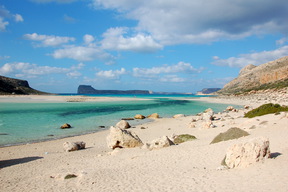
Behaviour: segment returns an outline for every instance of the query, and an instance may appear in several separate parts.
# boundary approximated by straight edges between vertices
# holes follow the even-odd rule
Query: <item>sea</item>
[[[145,116],[149,115],[153,113],[157,113],[162,117],[171,117],[176,114],[194,115],[203,111],[208,108],[212,108],[216,112],[224,111],[228,104],[216,104],[197,101],[198,96],[192,95],[137,95],[137,98],[143,98],[146,100],[118,101],[96,102],[57,102],[53,103],[49,102],[35,103],[0,103],[0,147],[23,144],[38,142],[91,133],[107,129],[113,126],[123,118],[132,118],[137,114],[141,114]],[[153,120],[149,119],[142,120],[132,120],[128,122],[132,126],[146,123]],[[60,129],[61,125],[66,123],[70,124],[73,127],[69,129]],[[89,95],[95,97],[119,97],[119,95]],[[121,97],[135,97],[135,95],[121,95]],[[231,105],[237,108],[240,106]]]

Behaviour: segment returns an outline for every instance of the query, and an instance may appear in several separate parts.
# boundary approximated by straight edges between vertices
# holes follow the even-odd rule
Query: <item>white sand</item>
[[[288,190],[288,165],[288,147],[287,143],[288,129],[288,118],[284,116],[284,112],[279,115],[267,115],[250,119],[243,118],[244,110],[237,112],[229,112],[230,117],[224,121],[216,120],[212,122],[218,127],[205,130],[200,130],[196,128],[188,128],[193,116],[174,119],[170,118],[163,118],[151,123],[141,125],[130,129],[138,135],[143,142],[148,142],[160,136],[185,133],[195,135],[197,140],[183,143],[178,145],[151,151],[139,148],[110,150],[106,144],[106,137],[109,132],[105,131],[92,134],[33,144],[0,148],[0,191],[79,191],[130,191],[154,191],[201,192],[205,191],[234,192],[256,192],[276,191],[283,192]],[[224,170],[217,170],[225,154],[227,148],[233,144],[247,140],[259,136],[269,137],[271,153],[275,158],[269,159],[262,163],[257,163],[247,168]],[[250,133],[248,137],[213,144],[209,144],[216,135],[232,127],[238,127],[244,129]],[[62,146],[65,141],[86,141],[86,149],[73,152],[64,152]],[[68,173],[78,175],[75,179],[63,179]],[[217,114],[216,117],[223,117],[228,114]],[[220,99],[214,99],[218,102],[226,102]],[[241,102],[236,104],[245,104]]]
[[[9,102],[18,103],[22,102],[31,103],[35,103],[40,102],[38,103],[45,102],[93,102],[112,101],[123,101],[140,100],[144,100],[143,98],[139,98],[135,97],[134,98],[122,97],[99,97],[79,96],[74,96],[76,95],[70,96],[50,95],[0,95],[0,103],[3,102]]]

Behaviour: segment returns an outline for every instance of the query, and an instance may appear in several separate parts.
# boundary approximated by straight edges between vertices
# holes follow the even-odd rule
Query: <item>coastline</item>
[[[138,125],[128,130],[136,133],[144,143],[163,136],[170,136],[174,134],[189,134],[197,136],[197,140],[153,151],[138,148],[120,149],[112,150],[107,147],[106,140],[109,130],[104,130],[94,133],[35,143],[0,148],[0,172],[1,188],[5,191],[106,191],[116,190],[121,191],[221,191],[225,192],[232,191],[285,191],[288,187],[286,180],[288,173],[287,161],[288,157],[288,149],[286,141],[288,117],[283,113],[277,116],[273,114],[250,119],[243,118],[243,114],[248,110],[242,109],[237,112],[231,112],[215,114],[216,118],[222,118],[226,121],[215,121],[216,127],[206,130],[188,127],[193,119],[198,116],[189,116],[177,118],[163,118],[147,123]],[[226,149],[233,144],[248,140],[257,136],[265,136],[269,138],[271,145],[271,152],[275,155],[275,159],[269,159],[262,163],[258,163],[244,169],[217,170],[225,154]],[[238,127],[249,132],[249,136],[216,144],[209,145],[212,139],[218,134],[232,127]],[[257,103],[253,100],[248,100],[236,98],[202,97],[196,100],[214,103],[215,102],[242,105],[249,105],[254,108],[264,103],[270,102],[270,100],[261,100]],[[86,149],[68,153],[63,151],[62,144],[67,141],[85,141]],[[77,178],[65,180],[65,174],[76,174]],[[33,102],[38,101],[40,97],[28,98],[23,97]],[[287,104],[286,101],[279,104]],[[66,100],[55,100],[61,102]],[[251,128],[254,124],[256,128]],[[228,114],[229,118],[224,116]]]
[[[142,98],[122,97],[101,97],[103,96],[98,97],[94,97],[78,95],[67,96],[61,95],[0,95],[0,103],[10,102],[13,103],[21,103],[26,102],[24,103],[29,103],[48,102],[46,103],[53,102],[104,102],[109,101],[125,101],[142,100],[146,100]]]

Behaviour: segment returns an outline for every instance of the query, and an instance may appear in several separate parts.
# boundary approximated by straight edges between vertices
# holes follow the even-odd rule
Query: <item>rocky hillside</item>
[[[238,77],[233,80],[224,86],[224,88],[217,92],[220,94],[239,94],[246,93],[252,91],[272,89],[281,89],[288,86],[288,56],[257,66],[252,65],[248,65],[241,70]]]
[[[24,80],[15,79],[2,76],[0,76],[0,94],[2,95],[19,94],[25,95],[38,94],[48,94],[34,89],[30,87],[28,82]]]

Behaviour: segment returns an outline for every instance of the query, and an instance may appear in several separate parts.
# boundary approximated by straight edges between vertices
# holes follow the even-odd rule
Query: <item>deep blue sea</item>
[[[141,114],[146,116],[153,113],[158,113],[162,117],[171,117],[176,114],[193,115],[203,111],[208,108],[211,108],[217,112],[224,110],[228,104],[215,104],[202,102],[195,100],[184,100],[195,96],[179,95],[167,96],[169,95],[159,96],[145,95],[141,96],[137,95],[137,97],[147,98],[148,100],[105,102],[85,102],[41,103],[0,103],[0,146],[4,146],[17,144],[28,143],[77,135],[85,134],[102,130],[101,126],[108,128],[114,125],[123,118],[133,117],[137,114]],[[150,120],[138,120],[128,121],[132,125],[141,124]],[[70,129],[59,129],[64,123],[68,123],[73,127]],[[132,95],[122,95],[122,97],[135,97]]]

